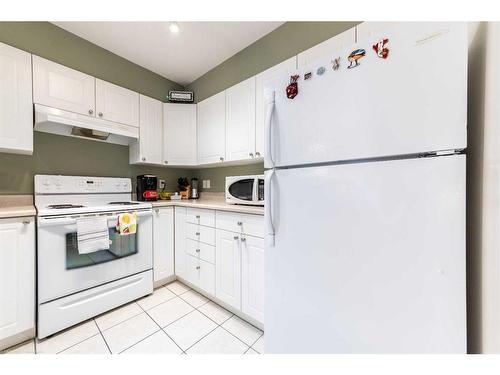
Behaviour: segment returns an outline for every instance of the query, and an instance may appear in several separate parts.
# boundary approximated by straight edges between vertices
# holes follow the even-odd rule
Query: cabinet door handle
[[[25,225],[31,224],[29,223],[32,221],[29,220],[24,220],[21,222]]]
[[[200,219],[200,215],[196,215],[196,219]]]
[[[198,266],[196,268],[197,270],[201,270],[199,269],[202,267]]]
[[[255,155],[256,157],[260,157],[261,156],[260,152],[256,152]]]
[[[239,238],[239,236],[234,236],[234,238],[233,236],[234,240],[238,240]]]
[[[196,249],[196,252],[199,253],[200,251],[200,249]]]
[[[249,156],[253,158],[254,156],[254,154],[253,153],[249,153]]]
[[[159,209],[155,209],[155,211],[158,215],[159,213]]]
[[[145,157],[141,157],[143,158],[141,159],[143,162],[147,160],[146,159]]]
[[[91,109],[89,109],[88,113],[91,115],[95,112]]]
[[[237,224],[238,226],[242,226],[243,223],[240,221],[238,221]]]
[[[200,232],[196,232],[195,234],[196,236],[200,236]]]
[[[247,241],[246,240],[246,238],[242,237],[241,240],[243,242]]]
[[[98,115],[99,117],[103,117],[103,113],[101,112],[99,112]]]
[[[221,162],[225,160],[224,159],[223,157],[220,157],[220,160]]]

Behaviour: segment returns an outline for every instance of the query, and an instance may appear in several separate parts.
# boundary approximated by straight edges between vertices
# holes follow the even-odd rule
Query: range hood
[[[35,104],[35,119],[34,130],[42,132],[82,138],[123,145],[128,145],[138,140],[139,134],[139,128],[79,114],[37,104]]]

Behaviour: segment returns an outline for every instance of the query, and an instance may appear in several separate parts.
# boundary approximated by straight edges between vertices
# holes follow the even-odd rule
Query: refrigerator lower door
[[[274,231],[274,243],[267,241],[265,264],[265,353],[466,353],[465,205],[465,155],[448,156],[279,170],[267,181],[266,192],[269,196],[270,209],[267,213],[267,238]]]

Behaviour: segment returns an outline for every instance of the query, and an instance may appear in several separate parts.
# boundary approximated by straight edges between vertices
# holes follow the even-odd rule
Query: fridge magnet
[[[309,73],[305,73],[304,76],[304,80],[308,80],[308,79],[312,78],[312,72],[307,72]]]
[[[373,50],[376,52],[378,57],[384,59],[388,58],[389,50],[386,46],[386,45],[389,41],[388,37],[380,40],[372,46]]]
[[[318,76],[319,75],[323,75],[324,74],[326,70],[325,67],[322,66],[318,68],[316,72]]]
[[[298,75],[292,75],[290,79],[290,83],[286,88],[286,92],[287,98],[292,99],[293,99],[297,96],[298,92],[298,85],[297,80],[298,80],[300,76]]]
[[[347,68],[349,69],[354,68],[360,65],[361,64],[357,61],[360,59],[364,57],[366,53],[367,52],[363,49],[357,49],[353,51],[352,51],[350,55],[348,56],[348,60],[350,63],[348,67]]]
[[[335,58],[335,59],[331,61],[332,65],[332,68],[335,72],[336,71],[340,68],[340,57],[339,57]]]

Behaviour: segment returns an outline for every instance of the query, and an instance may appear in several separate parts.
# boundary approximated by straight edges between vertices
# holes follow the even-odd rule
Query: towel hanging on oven
[[[105,217],[93,217],[89,218],[77,219],[77,242],[79,254],[86,254],[102,250],[106,250],[110,248],[109,234],[107,220]]]
[[[116,228],[120,235],[126,235],[135,234],[137,231],[137,215],[134,211],[134,213],[123,213],[118,216],[118,218]]]

